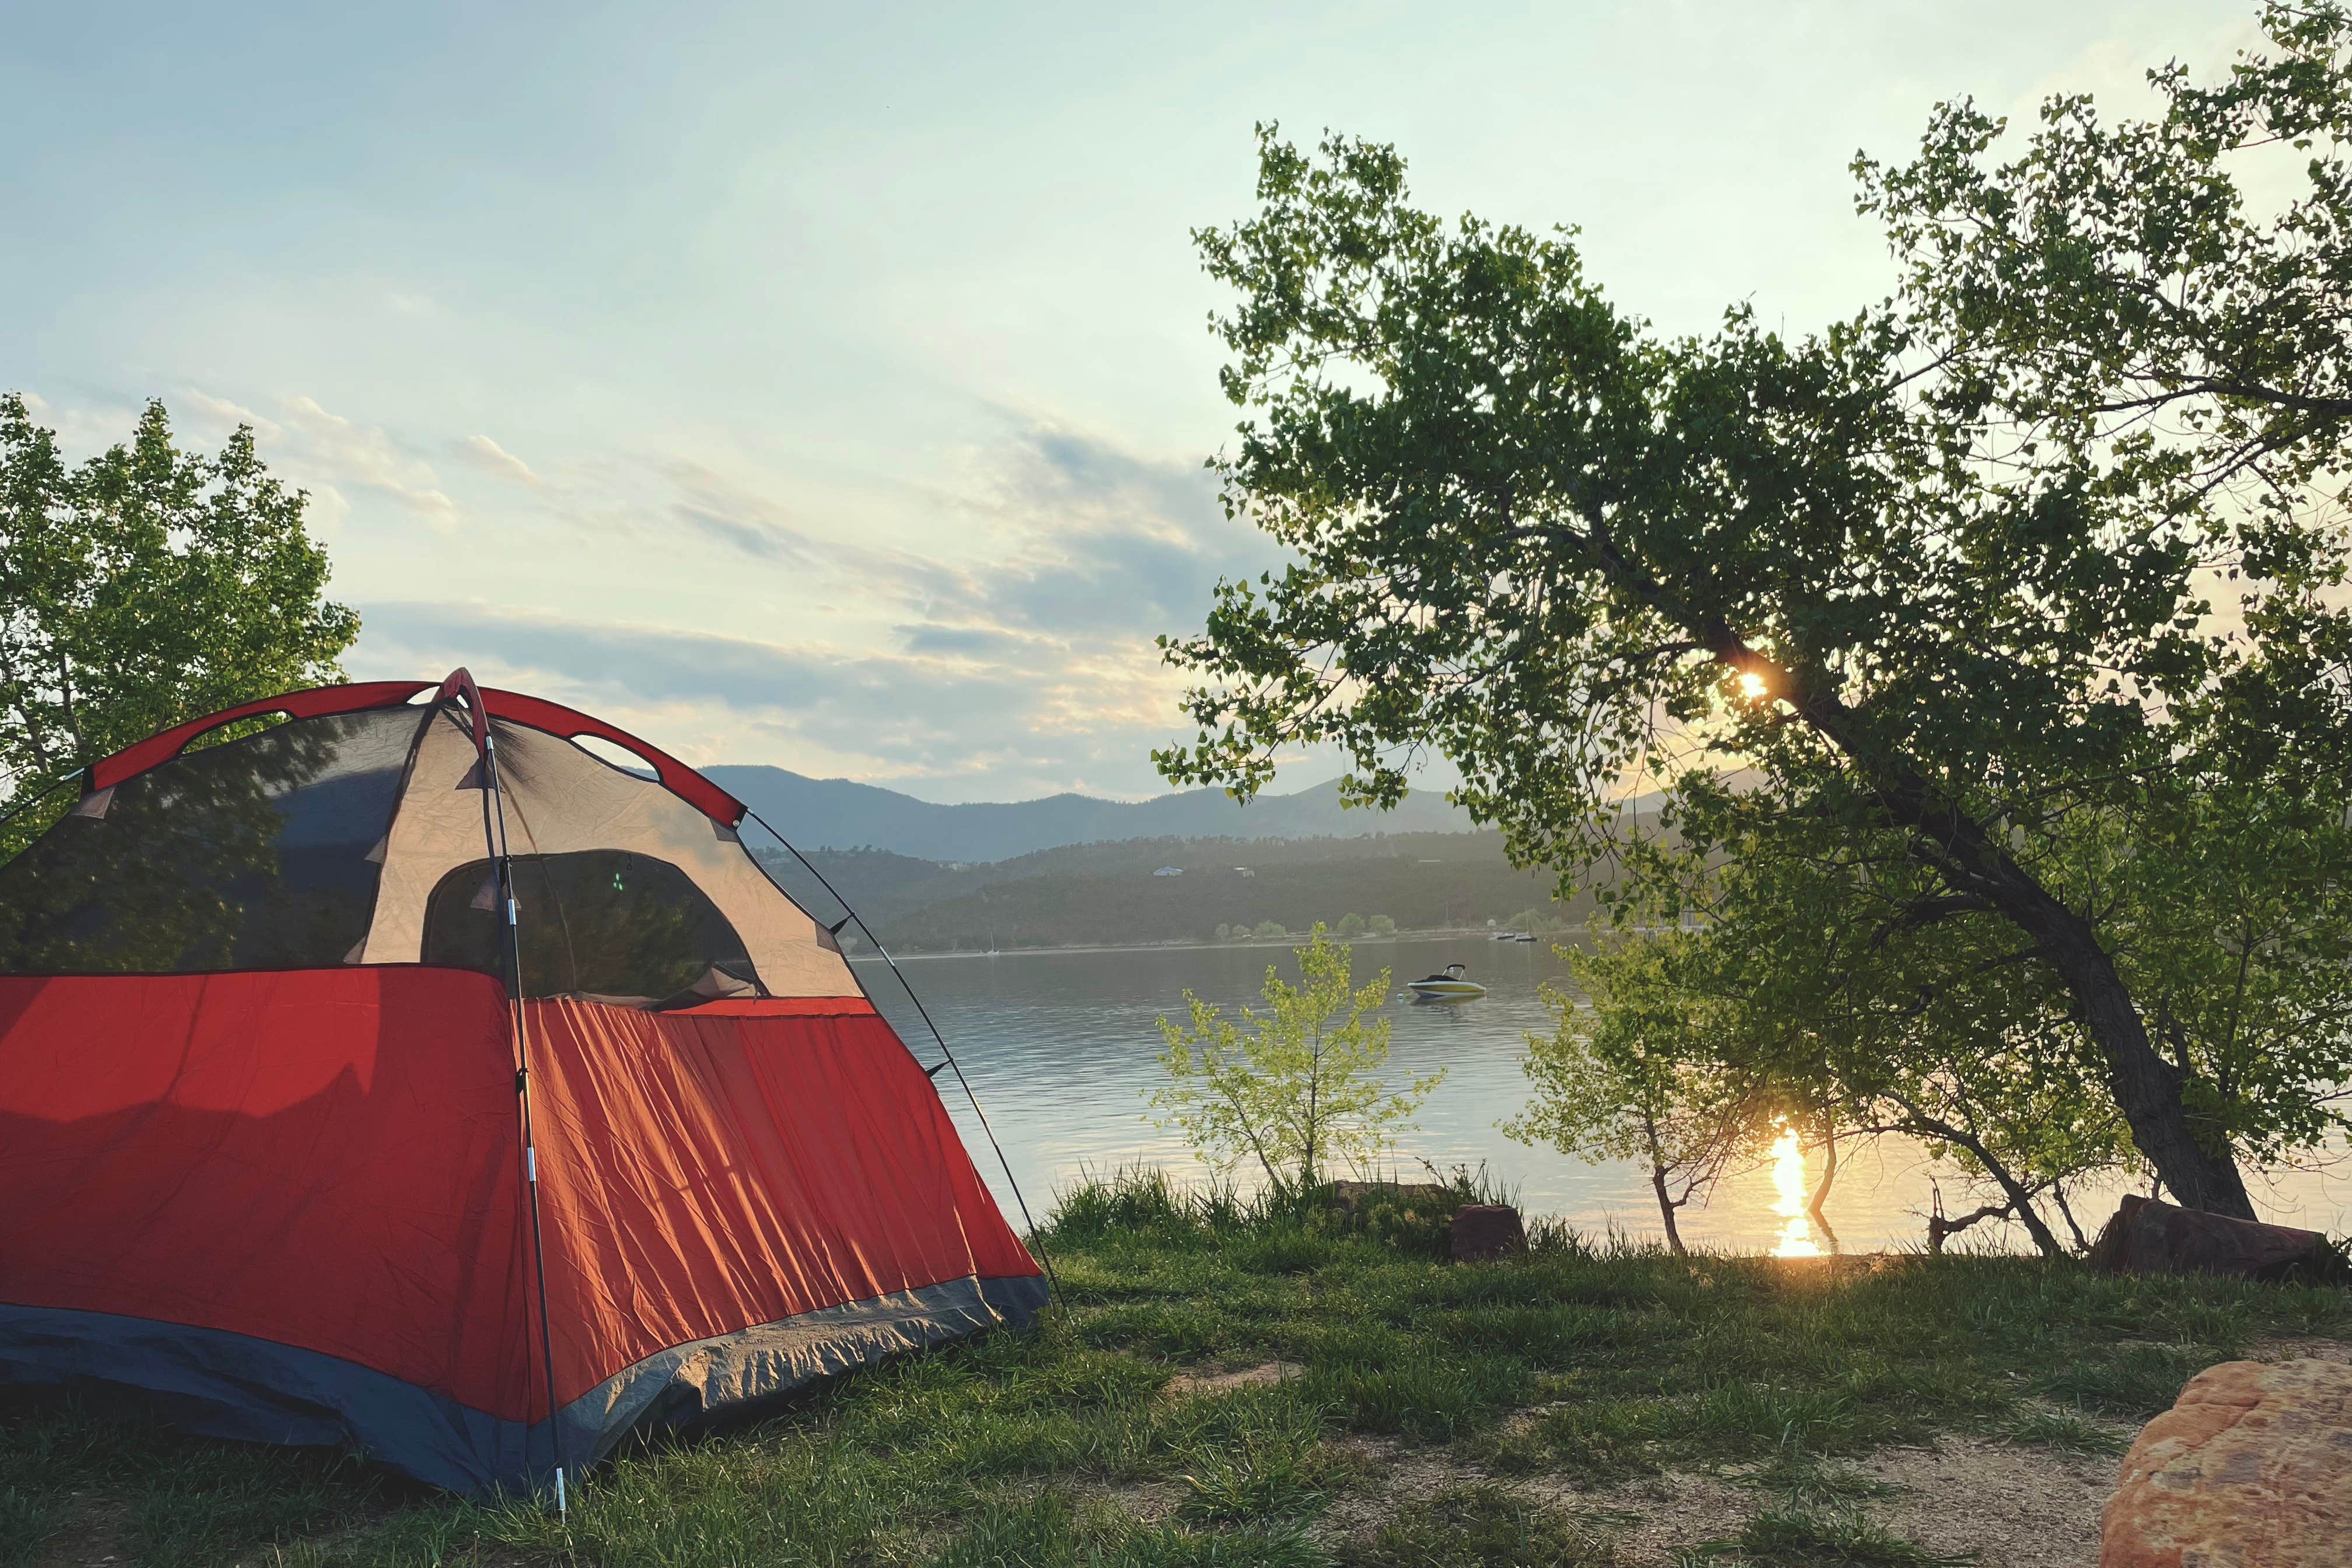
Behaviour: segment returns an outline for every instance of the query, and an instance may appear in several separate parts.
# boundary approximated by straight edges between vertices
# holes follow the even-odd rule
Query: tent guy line
[[[961,1065],[928,1009],[885,944],[824,875],[793,844],[756,812],[746,805],[746,816],[763,828],[816,879],[845,911],[844,920],[827,928],[836,938],[843,926],[853,921],[878,952],[942,1051],[943,1062],[926,1070],[926,1077],[935,1078],[941,1065],[952,1070],[996,1156],[1023,1218],[1027,1245],[1042,1266],[1053,1298],[1058,1301],[1061,1295],[1049,1253],[1045,1250],[1013,1171]]]

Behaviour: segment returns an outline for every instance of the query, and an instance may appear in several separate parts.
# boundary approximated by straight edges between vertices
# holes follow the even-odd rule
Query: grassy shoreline
[[[1067,1299],[1039,1328],[876,1368],[750,1425],[625,1454],[579,1490],[568,1531],[531,1503],[462,1504],[343,1458],[182,1438],[135,1414],[75,1397],[0,1395],[0,1564],[272,1565],[596,1564],[1341,1564],[1361,1568],[1698,1561],[1645,1553],[1643,1509],[1701,1486],[1727,1510],[1706,1562],[1918,1564],[1951,1559],[1885,1522],[1870,1457],[1907,1445],[1969,1445],[2059,1467],[2113,1451],[2128,1426],[2164,1407],[2193,1372],[2273,1339],[2352,1338],[2352,1291],[2219,1281],[2099,1278],[2069,1262],[1969,1256],[1786,1263],[1595,1247],[1540,1226],[1528,1256],[1489,1266],[1441,1263],[1442,1215],[1377,1206],[1360,1223],[1181,1193],[1152,1175],[1130,1174],[1069,1193],[1045,1231]]]

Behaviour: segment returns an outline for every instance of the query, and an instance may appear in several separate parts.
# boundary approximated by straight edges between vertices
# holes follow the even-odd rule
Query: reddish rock
[[[2310,1359],[2269,1364],[2236,1361],[2210,1368],[2189,1382],[2174,1406],[2145,1427],[2124,1461],[2118,1489],[2103,1513],[2101,1568],[2344,1568],[2352,1563],[2352,1366]]]
[[[2092,1247],[2088,1261],[2108,1273],[2206,1274],[2273,1280],[2297,1269],[2324,1270],[2329,1258],[2324,1237],[2318,1232],[2258,1223],[2181,1208],[2137,1195],[2126,1195]]]
[[[1514,1206],[1499,1205],[1464,1205],[1457,1210],[1449,1226],[1452,1258],[1455,1263],[1489,1261],[1526,1250],[1526,1237],[1520,1215]]]

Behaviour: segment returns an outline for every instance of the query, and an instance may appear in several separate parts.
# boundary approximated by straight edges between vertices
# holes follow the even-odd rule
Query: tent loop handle
[[[1028,1237],[1055,1300],[1066,1306],[1048,1252],[1040,1240],[1038,1229],[1005,1154],[959,1061],[920,998],[887,949],[864,920],[816,867],[797,847],[747,805],[744,814],[762,827],[816,879],[845,911],[845,921],[829,929],[835,933],[851,921],[875,947],[914,1006],[943,1054],[941,1066],[952,1070],[996,1156],[1019,1208]],[[933,1067],[926,1075],[935,1078],[940,1067]]]

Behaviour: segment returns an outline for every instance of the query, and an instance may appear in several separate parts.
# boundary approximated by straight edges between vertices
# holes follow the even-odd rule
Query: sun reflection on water
[[[1799,1136],[1784,1119],[1780,1124],[1781,1133],[1772,1149],[1774,1186],[1778,1194],[1773,1212],[1783,1217],[1782,1230],[1771,1255],[1782,1258],[1806,1258],[1822,1256],[1806,1217],[1807,1190],[1805,1162]]]

